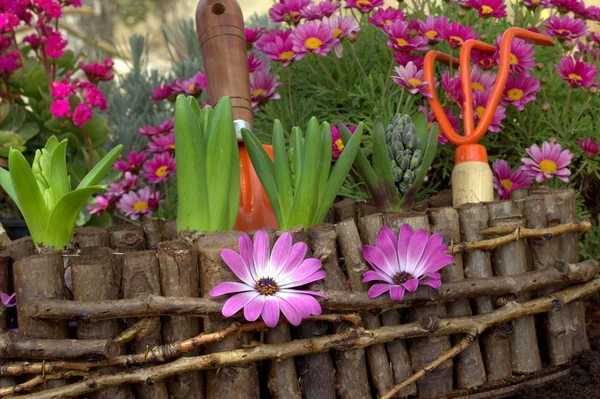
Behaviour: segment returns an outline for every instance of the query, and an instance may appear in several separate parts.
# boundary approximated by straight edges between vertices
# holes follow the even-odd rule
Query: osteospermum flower
[[[596,157],[599,151],[599,146],[598,141],[597,143],[591,135],[590,137],[583,139],[579,139],[578,142],[579,147],[582,149],[587,157],[592,158]]]
[[[511,43],[510,60],[510,71],[515,72],[522,73],[535,67],[534,49],[532,45],[527,43],[523,39],[514,38]],[[502,36],[498,35],[494,43],[496,50],[494,57],[496,64],[498,63],[500,56],[500,45]]]
[[[451,78],[449,71],[443,71],[441,78],[441,83],[447,97],[454,103],[461,104],[463,95],[462,94],[460,82],[460,78],[458,77]]]
[[[265,71],[268,69],[267,64],[267,60],[260,58],[254,57],[256,56],[252,53],[251,52],[248,56],[248,67],[250,75],[255,74],[253,73],[261,71]]]
[[[303,58],[309,52],[324,56],[328,54],[331,48],[340,40],[334,37],[334,29],[327,24],[317,21],[311,21],[297,27],[294,31],[292,35],[293,50],[296,54],[296,59],[298,60]]]
[[[158,190],[152,193],[149,185],[139,190],[137,193],[132,191],[126,194],[124,194],[117,204],[117,208],[132,220],[138,220],[141,216],[151,217],[153,212],[161,201],[158,200],[159,194]]]
[[[477,92],[473,92],[473,105],[474,117],[476,121],[480,120],[482,117],[486,108],[489,98],[490,93],[488,92],[483,93]],[[490,125],[488,128],[489,131],[494,132],[499,132],[501,127],[503,126],[502,123],[505,117],[505,107],[499,104],[496,108]]]
[[[338,128],[334,125],[331,125],[330,127],[332,138],[332,157],[335,159],[339,157],[342,153],[345,147]],[[351,134],[354,134],[358,126],[348,126],[347,128]]]
[[[279,3],[274,4],[269,11],[270,21],[278,23],[281,22],[285,22],[289,24],[296,24],[300,22],[301,16],[301,11],[308,6],[312,2],[309,0],[280,0]]]
[[[471,66],[471,84],[473,92],[478,92],[482,93],[491,91],[494,85],[496,78],[496,73],[489,71],[485,71],[481,69],[476,65]]]
[[[118,171],[125,172],[131,172],[135,173],[140,169],[146,158],[146,152],[142,151],[138,153],[134,151],[132,151],[128,154],[127,161],[119,161],[115,162],[113,168]]]
[[[409,62],[413,62],[418,69],[422,69],[424,62],[424,56],[417,54],[412,54],[408,52],[395,52],[393,55],[395,60],[398,64],[402,66],[406,66]]]
[[[221,251],[222,259],[241,282],[224,282],[219,284],[209,292],[209,296],[218,296],[235,293],[223,304],[222,313],[224,317],[230,317],[242,309],[246,320],[253,322],[261,317],[267,326],[272,328],[277,325],[281,312],[291,325],[299,325],[304,318],[321,314],[321,308],[314,296],[327,297],[319,292],[300,290],[296,288],[327,277],[321,269],[321,261],[314,258],[304,259],[307,251],[307,244],[300,242],[292,245],[292,235],[287,232],[282,234],[275,243],[271,252],[267,233],[261,229],[254,236],[254,243],[245,232],[238,239],[239,254],[229,248]]]
[[[429,83],[424,80],[424,73],[422,69],[420,71],[411,61],[405,66],[401,66],[395,67],[396,76],[392,76],[392,80],[399,85],[408,89],[409,93],[414,95],[419,93],[428,98],[432,97],[428,91]]]
[[[262,27],[260,28],[245,28],[245,35],[247,47],[248,50],[252,49],[254,43],[265,33],[266,29],[266,28]]]
[[[138,177],[130,172],[125,172],[123,178],[109,185],[106,191],[107,198],[112,199],[119,199],[121,196],[137,187],[138,183]]]
[[[474,63],[482,69],[491,69],[497,66],[496,60],[494,58],[494,54],[486,54],[474,49],[471,53],[471,59],[473,63]]]
[[[523,167],[526,172],[539,183],[551,178],[555,176],[564,182],[568,182],[568,177],[571,173],[567,167],[573,158],[573,154],[568,150],[562,150],[561,144],[550,142],[544,142],[541,148],[536,144],[534,144],[526,150],[527,154],[532,158],[522,158],[521,161],[524,165]]]
[[[262,48],[262,52],[272,61],[281,62],[283,66],[288,66],[295,60],[296,54],[293,49],[293,44],[292,39],[288,33],[287,35],[283,36],[284,35],[276,37],[274,41],[271,41],[265,44]]]
[[[196,75],[189,79],[180,79],[174,82],[172,86],[172,92],[171,96],[175,96],[179,94],[184,94],[191,95],[196,97],[200,94],[202,90],[208,87],[206,76],[203,72],[198,72]]]
[[[441,38],[447,41],[452,48],[457,48],[461,47],[463,43],[467,40],[471,39],[475,39],[479,36],[477,34],[472,32],[472,27],[466,27],[455,21],[454,21],[449,24],[445,26],[441,30],[440,34]]]
[[[167,151],[173,152],[175,149],[175,142],[174,133],[170,133],[167,135],[160,135],[152,137],[152,142],[148,143],[148,147],[151,152],[155,153],[159,153]]]
[[[501,101],[503,105],[512,104],[519,110],[523,112],[525,104],[536,99],[536,95],[541,89],[539,81],[533,76],[529,76],[521,74],[517,75],[509,74],[505,87],[503,97]]]
[[[506,9],[506,5],[504,4],[504,0],[468,0],[468,5],[473,9],[477,10],[479,16],[483,18],[487,18],[491,17],[496,18],[503,18],[507,16]]]
[[[453,115],[450,109],[444,107],[443,109],[448,121],[452,127],[455,131],[459,130],[460,126],[459,122],[457,117]],[[417,109],[424,112],[426,116],[429,130],[433,127],[433,123],[437,122],[436,118],[433,112],[430,112],[428,108],[424,106],[419,106]],[[439,125],[440,131],[438,137],[438,144],[445,144],[449,141]]]
[[[422,51],[427,49],[427,39],[421,36],[414,36],[409,34],[408,25],[404,22],[400,20],[396,20],[388,26],[387,25],[383,27],[383,31],[388,37],[387,46],[395,50],[408,52],[412,50],[417,51]]]
[[[93,205],[88,206],[89,213],[92,214],[97,214],[98,217],[102,216],[103,212],[107,211],[112,205],[112,203],[106,198],[100,195],[98,195],[94,198],[95,200],[95,204]]]
[[[440,234],[435,233],[430,236],[427,231],[421,230],[414,232],[409,225],[405,223],[400,229],[398,238],[389,227],[383,227],[378,234],[376,240],[376,246],[363,246],[363,256],[372,268],[364,274],[363,282],[382,281],[382,283],[373,284],[369,290],[368,297],[374,298],[388,292],[394,301],[401,301],[406,291],[415,292],[420,284],[428,285],[436,289],[441,286],[441,277],[438,271],[445,266],[453,262],[454,257],[445,253],[449,247],[442,243],[443,239]]]
[[[567,83],[570,86],[575,88],[579,87],[584,90],[589,87],[593,87],[598,86],[598,82],[594,81],[598,73],[596,67],[578,59],[576,60],[569,56],[560,59],[560,65],[554,64],[555,67],[561,76]]]
[[[580,19],[572,19],[569,15],[565,15],[561,18],[552,15],[548,20],[544,21],[543,25],[547,28],[542,32],[545,34],[556,37],[557,39],[562,41],[567,40],[573,40],[585,35],[588,28],[584,20]]]
[[[532,180],[530,176],[524,171],[522,166],[517,168],[514,172],[511,173],[511,169],[508,163],[504,160],[497,160],[492,164],[493,178],[493,184],[498,193],[503,200],[509,200],[511,191],[521,188],[526,188],[531,186]]]
[[[292,33],[291,29],[283,30],[272,29],[266,33],[261,36],[254,44],[255,48],[259,51],[264,51],[265,46],[271,43],[275,43],[277,38],[281,38],[285,41]]]
[[[574,12],[579,9],[579,1],[577,0],[550,0],[550,4],[558,8],[558,11],[562,14],[564,14],[570,11]]]
[[[340,3],[336,1],[328,1],[326,0],[319,3],[310,3],[307,7],[303,8],[300,12],[301,17],[309,21],[316,20],[320,20],[324,17],[331,17],[335,11],[339,10]]]
[[[338,39],[338,42],[334,44],[333,48],[336,55],[340,59],[343,55],[342,39],[347,38],[350,40],[355,40],[360,30],[355,18],[350,16],[348,17],[335,16],[330,18],[326,17],[323,18],[323,23],[328,25],[334,29],[334,38]]]
[[[145,172],[144,176],[148,181],[150,183],[158,183],[162,181],[166,181],[170,175],[176,171],[176,167],[175,158],[168,152],[164,152],[159,154],[154,154],[153,158],[144,163],[143,168]]]
[[[430,14],[425,22],[418,20],[420,33],[425,36],[430,44],[434,44],[441,40],[441,36],[440,32],[448,23],[448,19],[443,16],[436,18]]]
[[[173,118],[163,122],[157,126],[153,127],[154,126],[146,126],[139,129],[139,134],[146,136],[151,136],[165,134],[174,132],[174,128],[175,122]]]
[[[395,9],[392,7],[388,7],[386,8],[378,8],[376,12],[372,13],[368,18],[368,22],[372,24],[381,28],[385,26],[388,26],[392,23],[397,20],[405,21],[406,17],[401,9]]]
[[[368,13],[372,11],[375,7],[379,7],[384,5],[384,0],[346,0],[346,8],[353,8],[358,10],[363,13]]]
[[[279,94],[275,92],[276,88],[280,85],[275,75],[271,75],[268,71],[263,71],[253,74],[250,78],[250,84],[252,107],[270,100],[281,98]]]

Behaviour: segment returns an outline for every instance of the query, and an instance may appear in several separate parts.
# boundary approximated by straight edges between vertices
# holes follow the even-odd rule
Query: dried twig
[[[19,384],[13,386],[0,389],[0,397],[3,397],[11,395],[18,394],[22,392],[29,391],[39,385],[44,384],[48,381],[66,379],[74,377],[85,377],[90,374],[86,372],[76,371],[68,371],[54,374],[48,374],[36,376],[33,378],[23,383]]]

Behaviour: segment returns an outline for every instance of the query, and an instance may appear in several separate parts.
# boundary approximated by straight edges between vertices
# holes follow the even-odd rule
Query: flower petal
[[[236,252],[232,250],[228,249],[221,250],[221,257],[234,274],[241,280],[245,283],[249,285],[254,285],[255,281],[253,280],[248,267],[241,256]]]
[[[413,275],[418,276],[422,275],[428,264],[434,259],[440,256],[448,250],[448,247],[442,243],[444,238],[438,233],[434,233],[428,240],[426,244],[425,249],[421,258],[417,266],[414,271]]]
[[[327,299],[329,299],[327,295],[323,293],[315,291],[304,290],[292,289],[282,289],[281,291],[283,292],[297,294],[304,294],[308,295],[317,296]]]
[[[400,265],[401,269],[406,271],[411,274],[415,275],[415,272],[423,254],[426,245],[428,241],[428,232],[424,230],[417,230],[413,235],[408,246],[407,253],[406,263],[404,265]]]
[[[401,285],[406,289],[406,290],[410,292],[414,292],[417,290],[419,282],[417,278],[412,278]]]
[[[307,247],[306,243],[302,242],[298,242],[292,246],[291,252],[284,267],[280,271],[280,273],[274,278],[277,280],[283,280],[287,278],[290,274],[294,273],[299,266],[300,266],[306,255]]]
[[[278,238],[274,245],[271,253],[270,262],[270,270],[266,273],[269,275],[275,276],[279,274],[284,267],[290,255],[292,247],[292,237],[289,232],[285,232]]]
[[[402,268],[406,263],[407,251],[413,232],[412,228],[407,223],[400,228],[398,243],[398,255],[399,267]],[[401,271],[399,269],[397,272]]]
[[[256,280],[260,277],[256,275],[255,270],[253,255],[253,248],[252,241],[248,235],[248,234],[244,233],[239,237],[238,242],[239,251],[240,255],[246,264],[254,280]]]
[[[321,269],[322,265],[321,261],[315,258],[310,258],[303,261],[296,271],[289,275],[285,278],[278,281],[278,284],[281,286],[303,280],[317,271]]]
[[[363,247],[363,257],[375,270],[392,277],[399,271],[395,270],[392,265],[390,265],[382,251],[379,248],[367,245]]]
[[[214,287],[208,294],[210,296],[218,296],[233,293],[249,291],[252,291],[254,288],[246,284],[237,282],[223,282]]]
[[[244,316],[246,320],[252,322],[257,320],[261,314],[264,306],[265,300],[265,295],[261,295],[259,294],[251,301],[244,307]]]
[[[235,295],[229,298],[225,303],[222,310],[223,317],[228,317],[232,316],[258,296],[260,296],[258,293],[253,291],[254,292],[246,292]]]
[[[428,279],[428,280],[420,282],[420,284],[422,284],[430,286],[433,288],[438,289],[441,287],[441,280],[437,279]]]
[[[434,260],[425,268],[422,274],[424,274],[436,272],[442,268],[450,264],[454,261],[454,257],[452,255],[446,254],[445,254]],[[414,276],[417,277],[419,276]]]
[[[290,324],[297,326],[301,323],[302,317],[300,313],[291,305],[285,300],[283,299],[279,302],[279,306],[281,311]]]
[[[263,277],[269,261],[269,254],[270,248],[269,239],[267,234],[264,230],[260,230],[254,234],[254,243],[253,250],[255,266],[256,273],[258,278]]]
[[[261,315],[263,320],[268,327],[272,328],[276,326],[279,320],[280,310],[279,303],[279,299],[275,297],[271,296],[267,296],[263,307]]]
[[[387,259],[390,265],[394,265],[398,263],[398,257],[396,248],[397,246],[397,240],[392,230],[388,227],[383,227],[378,234],[376,240],[376,246],[382,251],[384,255]]]
[[[389,284],[375,284],[369,289],[368,294],[369,298],[374,298],[379,296],[386,292],[388,292],[395,285]]]
[[[373,270],[370,270],[364,273],[362,282],[379,281],[384,281],[391,284],[393,283],[393,279],[386,275]]]
[[[400,286],[391,286],[390,290],[389,290],[392,300],[397,301],[401,301],[403,298],[405,291],[404,287]]]
[[[310,316],[310,307],[308,303],[304,300],[304,296],[288,292],[280,292],[275,294],[276,297],[280,298],[286,302],[295,309],[298,314],[303,318],[306,318]]]
[[[319,270],[301,280],[295,281],[291,281],[288,283],[284,285],[280,285],[281,288],[291,288],[305,285],[325,278],[327,273],[323,272],[325,271]]]

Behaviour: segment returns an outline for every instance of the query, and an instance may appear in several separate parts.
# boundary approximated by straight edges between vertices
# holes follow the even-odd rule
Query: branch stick
[[[74,377],[85,377],[89,375],[87,372],[75,371],[69,371],[65,372],[61,372],[56,374],[39,375],[23,383],[19,384],[13,386],[0,389],[0,397],[4,397],[7,396],[21,393],[26,391],[30,391],[39,385],[44,384],[48,381],[68,379]]]
[[[112,340],[100,339],[79,340],[71,339],[44,339],[26,338],[15,332],[8,332],[0,335],[0,358],[16,358],[37,359],[41,360],[46,359],[71,359],[83,357],[100,357],[113,358],[121,353],[120,345]]]

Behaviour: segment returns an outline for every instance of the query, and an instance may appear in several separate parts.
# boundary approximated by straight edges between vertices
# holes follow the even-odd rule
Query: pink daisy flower
[[[526,7],[530,9],[534,9],[540,6],[544,8],[546,8],[550,6],[550,1],[548,0],[521,0],[521,1]]]
[[[574,40],[585,35],[588,28],[584,20],[580,19],[573,19],[568,15],[564,15],[562,18],[552,15],[549,20],[544,21],[543,25],[547,28],[543,32],[544,34],[556,37],[559,41],[570,40]]]
[[[455,21],[454,21],[449,24],[445,26],[441,30],[440,34],[441,38],[447,41],[452,48],[457,48],[461,47],[463,43],[467,40],[471,39],[475,39],[479,36],[477,34],[472,32],[472,27],[466,27]]]
[[[456,131],[460,129],[460,124],[457,117],[453,115],[450,109],[444,107],[443,109],[446,116],[453,129]],[[419,106],[417,109],[424,112],[426,116],[428,124],[428,128],[431,130],[433,123],[437,122],[437,121],[433,112],[430,112],[428,108],[424,106]],[[449,141],[443,131],[440,131],[438,138],[438,144],[445,144]]]
[[[269,10],[270,20],[272,22],[280,23],[281,22],[285,22],[291,25],[299,23],[301,18],[301,11],[308,6],[312,2],[309,0],[280,0],[279,3],[274,4]]]
[[[175,158],[168,152],[164,152],[160,154],[154,154],[153,158],[150,159],[144,163],[143,167],[145,172],[144,175],[148,182],[153,184],[168,180],[170,174],[174,173],[176,170]]]
[[[346,8],[353,8],[358,10],[363,13],[368,13],[372,11],[375,7],[379,7],[384,5],[384,0],[346,0]]]
[[[427,43],[427,39],[421,36],[413,36],[409,34],[408,25],[404,22],[400,20],[396,20],[388,26],[387,25],[383,27],[383,31],[388,37],[387,46],[395,50],[408,52],[412,50],[417,51],[423,51],[428,49]]]
[[[173,83],[172,88],[173,92],[172,95],[184,94],[191,95],[196,97],[200,94],[202,90],[207,88],[208,86],[205,74],[202,72],[198,72],[196,75],[189,79],[180,79]]]
[[[519,111],[523,111],[525,104],[536,99],[536,95],[541,89],[539,81],[533,76],[529,76],[521,74],[517,75],[509,74],[505,87],[503,97],[501,101],[503,105],[513,104]]]
[[[276,241],[271,252],[267,233],[261,230],[255,233],[253,242],[247,234],[243,233],[238,240],[239,253],[229,249],[222,250],[221,255],[222,259],[241,282],[224,282],[219,284],[209,292],[209,296],[218,296],[235,293],[223,304],[222,313],[224,317],[230,317],[243,309],[244,316],[250,323],[261,317],[267,326],[272,328],[276,326],[282,313],[290,324],[299,325],[304,318],[321,314],[321,308],[314,296],[327,297],[319,292],[301,290],[297,288],[312,282],[320,280],[326,277],[320,260],[313,258],[304,259],[307,251],[307,244],[300,242],[292,245],[291,233],[283,233]]]
[[[518,168],[513,172],[511,174],[511,169],[508,163],[504,160],[497,160],[492,164],[493,176],[493,184],[502,200],[509,200],[511,191],[521,188],[526,188],[531,186],[532,180],[530,176],[524,171],[522,166]]]
[[[332,47],[340,40],[334,37],[334,29],[328,25],[319,21],[311,21],[297,27],[294,31],[292,35],[293,50],[296,54],[296,59],[298,60],[303,58],[309,52],[324,56],[328,54]]]
[[[170,133],[167,135],[160,135],[152,137],[152,142],[148,143],[148,147],[151,153],[159,153],[167,151],[174,152],[175,146],[174,133]]]
[[[471,55],[471,59],[476,65],[485,70],[494,68],[497,64],[493,54],[486,54],[481,52],[477,50],[472,50]]]
[[[482,93],[491,91],[494,85],[496,78],[496,73],[489,71],[485,71],[481,69],[476,65],[471,66],[471,71],[472,91]]]
[[[474,91],[473,96],[473,103],[474,117],[476,121],[479,121],[483,115],[488,102],[490,93],[488,92],[481,93],[477,91]],[[502,122],[505,117],[505,107],[499,104],[496,109],[489,127],[488,130],[492,132],[499,132],[501,127],[503,127]]]
[[[251,52],[248,56],[248,67],[250,75],[254,74],[256,72],[260,72],[267,71],[268,69],[267,64],[267,60],[260,58],[254,57],[256,56],[252,53]]]
[[[599,146],[598,141],[597,143],[591,135],[590,137],[583,139],[579,139],[578,142],[579,147],[582,149],[587,157],[592,158],[596,157],[599,151]]]
[[[158,190],[151,194],[151,190],[148,185],[137,192],[138,193],[132,191],[126,194],[124,194],[117,204],[117,208],[132,220],[138,220],[141,216],[151,217],[154,210],[156,210],[159,203],[163,201],[157,201],[159,194]]]
[[[88,206],[88,209],[90,214],[97,214],[99,218],[102,214],[112,206],[112,203],[106,198],[102,196],[98,195],[95,198],[95,205]]]
[[[443,16],[436,18],[430,14],[425,22],[418,20],[420,33],[425,36],[430,44],[434,44],[438,42],[441,38],[440,32],[448,23],[448,19]]]
[[[247,47],[248,50],[252,49],[254,43],[265,33],[266,29],[266,28],[262,27],[260,28],[245,28],[245,35]]]
[[[420,71],[411,61],[405,66],[401,66],[395,67],[396,76],[392,76],[392,80],[399,85],[408,89],[409,93],[413,95],[419,93],[428,98],[432,97],[428,91],[429,83],[424,80],[424,73],[422,69]]]
[[[441,287],[441,277],[438,271],[454,261],[453,255],[445,254],[449,247],[443,243],[443,237],[436,232],[430,236],[428,232],[424,230],[413,231],[409,225],[405,224],[400,229],[398,238],[389,227],[383,227],[378,234],[376,240],[376,246],[363,246],[363,256],[372,268],[364,274],[363,282],[382,281],[371,286],[368,293],[369,298],[375,298],[389,291],[392,300],[401,302],[406,291],[415,292],[420,284],[427,285],[437,289]]]
[[[138,177],[130,172],[125,172],[123,178],[124,179],[119,180],[114,183],[110,184],[106,192],[107,196],[110,200],[119,198],[124,194],[132,190],[137,187],[138,183]]]
[[[145,136],[152,136],[170,133],[174,132],[174,127],[175,123],[174,118],[165,121],[158,125],[154,127],[150,126],[146,126],[139,129],[139,134]]]
[[[264,103],[269,100],[279,99],[280,95],[274,91],[280,85],[275,75],[271,75],[267,70],[253,74],[250,78],[251,99],[253,107]]]
[[[487,18],[491,17],[496,18],[503,18],[507,16],[506,9],[506,5],[504,4],[504,0],[468,0],[468,5],[473,9],[477,10],[479,16],[483,18]]]
[[[513,72],[523,73],[535,67],[534,49],[532,45],[527,43],[523,40],[516,38],[511,41],[510,66],[510,71]],[[496,64],[498,63],[500,56],[500,47],[502,36],[498,35],[494,43],[496,50],[494,57]]]
[[[550,0],[550,4],[558,8],[558,10],[561,14],[565,14],[568,12],[574,12],[579,9],[579,1],[577,0]]]
[[[384,26],[388,26],[392,23],[397,20],[405,21],[407,17],[405,15],[401,9],[395,9],[391,7],[384,8],[378,8],[376,12],[372,13],[368,18],[368,22],[378,27],[383,28]]]
[[[453,102],[458,104],[462,104],[462,94],[460,82],[460,78],[458,77],[450,78],[450,74],[449,71],[443,71],[441,78],[441,83],[447,97]]]
[[[140,169],[146,158],[146,152],[144,151],[137,153],[135,151],[131,151],[128,155],[128,159],[127,162],[123,161],[119,161],[115,162],[113,168],[118,171],[125,172],[131,172],[136,173]]]
[[[265,47],[266,46],[271,43],[275,43],[277,38],[281,38],[284,42],[292,33],[291,29],[281,30],[273,29],[262,35],[255,43],[255,48],[259,51],[263,52]]]
[[[340,8],[340,3],[336,1],[328,1],[326,0],[316,4],[311,2],[308,6],[302,9],[300,12],[301,17],[309,21],[316,20],[320,20],[324,17],[330,17]]]
[[[571,57],[565,57],[560,59],[560,65],[554,64],[555,67],[561,76],[567,83],[570,86],[576,88],[580,87],[583,90],[589,87],[593,87],[598,86],[598,82],[594,81],[598,73],[596,67],[587,63],[587,62],[579,60],[575,60]]]
[[[342,40],[347,37],[350,40],[355,40],[360,29],[354,17],[347,17],[335,16],[331,18],[325,17],[323,19],[323,23],[329,25],[334,31],[334,38],[338,39],[338,42],[334,44],[333,48],[335,53],[338,58],[342,58],[343,52]]]
[[[172,85],[168,84],[163,84],[162,86],[156,89],[152,90],[151,99],[153,101],[162,101],[168,99],[172,94],[173,96],[173,90]]]
[[[568,182],[568,177],[571,173],[567,167],[571,162],[573,158],[573,154],[568,150],[562,150],[561,144],[549,142],[544,142],[541,148],[536,144],[534,144],[526,150],[527,154],[532,158],[522,158],[523,168],[530,176],[540,183],[555,176],[564,182]]]
[[[341,155],[345,147],[338,128],[334,125],[331,125],[330,128],[332,136],[332,156],[335,160]],[[358,126],[349,126],[347,127],[351,134],[354,134]]]
[[[408,52],[394,52],[393,56],[395,60],[398,64],[402,66],[406,66],[409,62],[413,62],[418,69],[422,69],[424,62],[424,56],[417,54],[412,54]]]
[[[296,55],[293,49],[293,44],[292,39],[289,34],[276,37],[275,41],[271,41],[265,44],[262,48],[262,52],[272,61],[281,62],[283,66],[289,66],[295,59]]]

